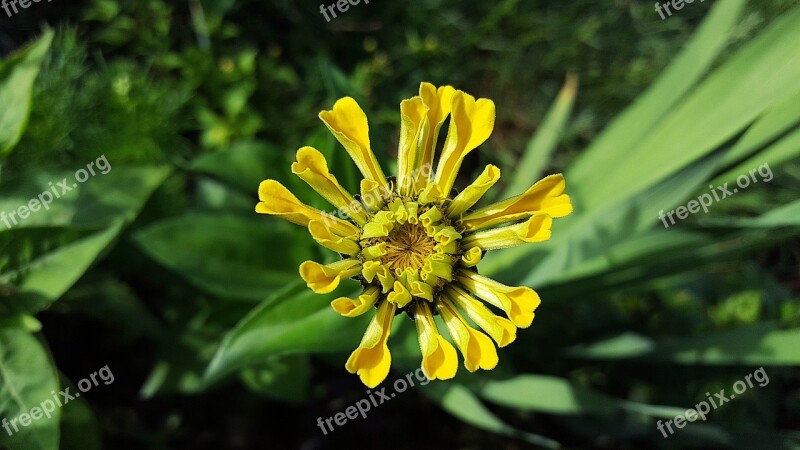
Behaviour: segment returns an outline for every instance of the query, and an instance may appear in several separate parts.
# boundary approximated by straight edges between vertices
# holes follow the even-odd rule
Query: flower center
[[[453,279],[453,268],[461,256],[459,241],[461,237],[439,206],[395,198],[363,226],[360,242],[362,266],[362,276],[366,284],[379,286],[384,293],[390,293],[387,298],[403,308],[415,297],[433,301],[434,295]]]
[[[406,223],[397,228],[393,229],[389,234],[386,240],[387,248],[387,253],[381,259],[382,264],[386,265],[393,273],[402,273],[407,267],[416,271],[421,270],[428,256],[434,253],[436,242],[433,237],[429,236],[425,231],[424,227],[418,224]]]

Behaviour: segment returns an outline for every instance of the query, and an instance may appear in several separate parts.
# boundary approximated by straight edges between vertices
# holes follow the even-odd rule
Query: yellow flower
[[[487,251],[547,240],[551,233],[552,219],[566,216],[573,211],[562,174],[545,177],[521,195],[477,209],[471,209],[500,178],[500,170],[491,164],[460,193],[452,189],[465,156],[489,138],[494,126],[495,106],[490,99],[478,99],[448,86],[437,88],[429,83],[421,83],[419,95],[400,103],[401,127],[396,178],[386,177],[370,147],[367,117],[352,97],[338,100],[331,111],[324,111],[318,116],[347,151],[364,177],[358,197],[346,191],[329,171],[323,154],[311,147],[301,147],[291,170],[338,209],[337,217],[305,205],[274,179],[261,182],[256,212],[278,216],[307,228],[315,242],[343,256],[341,260],[326,266],[309,260],[300,266],[300,275],[315,293],[331,293],[343,279],[352,278],[362,283],[364,290],[356,299],[344,297],[332,301],[333,310],[345,317],[356,317],[376,307],[376,312],[362,340],[345,364],[347,371],[358,374],[364,384],[373,389],[386,378],[392,362],[387,343],[395,315],[405,311],[415,321],[422,358],[421,368],[429,379],[449,379],[455,376],[458,363],[455,346],[461,351],[467,370],[492,369],[498,364],[496,345],[502,348],[515,340],[517,328],[529,327],[540,302],[537,292],[527,287],[510,287],[478,274],[476,267]],[[449,115],[450,123],[436,170],[432,168],[440,130]],[[439,333],[435,316],[439,316],[455,347]],[[501,310],[507,318],[496,315]]]

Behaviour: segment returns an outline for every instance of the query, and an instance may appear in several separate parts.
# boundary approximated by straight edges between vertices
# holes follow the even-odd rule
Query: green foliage
[[[800,287],[797,283],[800,170],[799,7],[788,0],[697,2],[662,22],[647,3],[421,0],[413,5],[371,1],[326,24],[313,3],[237,1],[92,0],[81,6],[40,6],[61,25],[34,38],[20,31],[8,33],[21,48],[0,61],[0,212],[14,212],[103,155],[111,166],[13,226],[0,225],[0,419],[14,418],[107,362],[120,379],[108,395],[98,390],[15,436],[0,435],[0,448],[306,448],[320,437],[336,447],[376,441],[387,447],[495,448],[512,446],[607,448],[793,448],[800,405],[797,389],[800,337]],[[316,117],[344,94],[355,97],[368,113],[373,147],[389,173],[396,150],[400,100],[415,95],[419,81],[449,84],[495,101],[499,111],[493,137],[466,160],[457,187],[466,186],[487,162],[499,165],[504,175],[492,197],[518,194],[544,174],[563,171],[576,212],[555,224],[550,242],[487,254],[479,269],[507,283],[534,287],[544,300],[533,326],[501,351],[498,369],[429,383],[362,421],[322,437],[312,421],[331,416],[364,397],[362,386],[342,366],[364,332],[370,315],[345,320],[329,308],[333,298],[355,294],[356,284],[345,283],[330,295],[315,295],[299,282],[298,265],[305,260],[332,261],[338,257],[317,247],[304,229],[253,213],[259,182],[269,177],[285,184],[305,203],[327,211],[332,208],[289,171],[297,148],[309,144],[321,150],[342,185],[355,192],[358,178],[352,163]],[[772,383],[726,405],[704,424],[692,424],[665,443],[655,425],[763,366]],[[767,163],[774,176],[665,229],[659,215]],[[418,367],[420,357],[414,327],[404,320],[392,332],[393,381]],[[394,436],[382,425],[402,427]]]
[[[22,414],[29,414],[34,407],[41,407],[42,402],[53,399],[52,391],[59,391],[58,377],[41,342],[27,331],[15,329],[2,329],[0,333],[0,404],[0,417],[15,419]],[[18,424],[19,430],[16,434],[10,436],[4,431],[0,436],[0,445],[9,445],[13,443],[15,448],[24,448],[34,450],[54,450],[59,448],[59,419],[61,415],[60,409],[54,408],[49,417],[43,416],[37,420],[31,420],[27,428]]]

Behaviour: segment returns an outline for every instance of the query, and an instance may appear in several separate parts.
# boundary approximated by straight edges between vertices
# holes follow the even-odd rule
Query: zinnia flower
[[[529,327],[541,298],[530,287],[510,287],[479,274],[476,267],[487,251],[550,239],[552,219],[568,215],[573,210],[561,174],[545,177],[521,195],[477,209],[471,209],[499,179],[500,169],[490,164],[468,187],[457,193],[452,187],[465,156],[489,138],[495,123],[495,105],[490,99],[477,99],[449,86],[437,88],[429,83],[421,83],[419,95],[400,103],[401,125],[396,178],[386,177],[370,147],[367,117],[357,103],[348,96],[337,101],[332,110],[320,112],[320,118],[346,150],[364,177],[360,185],[360,195],[355,197],[345,190],[330,172],[323,154],[311,147],[299,148],[291,170],[340,211],[337,217],[305,205],[276,180],[264,180],[259,187],[258,213],[277,215],[289,221],[307,227],[313,239],[322,246],[341,254],[342,260],[324,265],[309,260],[300,266],[300,274],[310,289],[319,294],[332,292],[343,279],[352,278],[363,284],[363,292],[356,298],[339,297],[332,302],[333,309],[344,317],[355,317],[377,308],[358,348],[350,356],[345,366],[350,373],[357,373],[366,387],[375,387],[387,377],[392,360],[387,343],[394,318],[403,311],[415,321],[422,355],[422,370],[429,379],[451,379],[457,371],[458,359],[454,346],[441,335],[435,319],[437,315],[462,354],[467,371],[492,370],[499,363],[495,344],[502,348],[515,340],[517,328]],[[441,126],[450,115],[449,127],[435,171],[431,170]],[[505,317],[498,316],[492,308],[503,312]]]

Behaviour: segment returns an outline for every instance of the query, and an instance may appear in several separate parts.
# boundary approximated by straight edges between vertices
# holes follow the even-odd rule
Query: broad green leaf
[[[121,343],[126,343],[136,339],[147,338],[152,338],[158,335],[161,327],[158,319],[150,312],[131,287],[109,275],[98,275],[98,269],[90,281],[80,282],[69,290],[58,304],[58,313],[62,307],[70,314],[74,316],[83,315],[114,329],[117,341]]]
[[[471,391],[462,385],[454,383],[441,384],[429,384],[424,392],[439,403],[444,410],[463,421],[478,428],[499,434],[522,439],[532,444],[551,449],[561,448],[561,444],[549,438],[518,429],[504,422],[490,411]]]
[[[25,331],[17,329],[0,329],[0,419],[5,418],[11,421],[16,421],[18,432],[11,428],[13,435],[9,436],[5,430],[0,429],[0,447],[5,445],[13,449],[38,450],[57,450],[59,446],[59,419],[62,411],[54,401],[52,392],[60,391],[57,373],[52,366],[45,348],[35,336]],[[45,414],[37,420],[32,420],[27,427],[22,427],[19,421],[21,414],[30,414],[33,407],[52,409],[48,418]]]
[[[265,397],[302,405],[308,399],[310,392],[310,382],[313,371],[309,358],[305,355],[289,355],[281,358],[271,358],[263,364],[243,370],[241,374],[242,381],[249,390]]]
[[[586,206],[599,204],[592,192],[597,186],[608,184],[628,195],[635,192],[627,183],[642,174],[641,167],[629,173],[619,173],[620,164],[631,155],[653,153],[640,144],[673,112],[676,105],[700,80],[728,41],[745,2],[740,0],[717,3],[684,50],[676,57],[674,61],[643,95],[616,119],[573,164],[567,174],[567,180],[577,188],[579,193],[586,196]],[[596,183],[600,176],[610,182]]]
[[[511,379],[499,381],[490,380],[479,389],[480,396],[490,401],[510,408],[554,414],[574,415],[579,414],[593,414],[608,415],[623,410],[655,417],[672,418],[685,412],[684,408],[656,406],[616,399],[594,391],[574,385],[561,378],[541,375],[519,375]]]
[[[781,330],[770,324],[761,324],[728,332],[718,333],[700,337],[680,338],[670,342],[658,342],[653,345],[639,345],[626,348],[619,345],[620,337],[582,347],[577,347],[571,351],[571,355],[595,359],[620,359],[643,358],[648,361],[684,364],[772,366],[800,365],[800,328]],[[618,351],[608,351],[614,348]]]
[[[573,106],[578,87],[578,80],[576,75],[569,75],[556,100],[548,112],[544,120],[528,144],[519,165],[514,169],[511,181],[503,197],[509,197],[520,194],[536,182],[544,170],[561,137]]]
[[[262,299],[290,281],[299,279],[298,270],[299,263],[310,258],[308,240],[300,238],[285,224],[274,222],[270,224],[258,217],[247,219],[236,216],[193,214],[162,221],[151,225],[135,234],[135,240],[142,250],[161,264],[178,273],[194,285],[218,296],[258,300]]]
[[[19,310],[35,313],[47,307],[63,295],[89,268],[117,237],[123,227],[124,222],[118,221],[106,229],[99,231],[68,245],[59,248],[38,258],[24,266],[5,274],[0,274],[0,284],[9,283],[21,276],[22,280],[16,287],[16,293],[4,301],[14,310]]]
[[[267,178],[276,178],[280,181],[285,179],[281,174],[290,174],[290,166],[286,161],[284,153],[267,144],[258,142],[244,142],[235,145],[227,150],[210,153],[200,156],[192,162],[190,169],[194,171],[207,174],[219,179],[255,197],[257,193],[260,182]]]
[[[344,318],[335,313],[329,304],[335,297],[355,295],[351,287],[341,287],[331,295],[316,295],[303,285],[293,285],[275,294],[260,304],[226,336],[206,373],[206,379],[213,381],[244,367],[265,361],[271,356],[288,354],[351,351],[356,348],[373,313],[367,313],[357,318]]]
[[[85,397],[77,397],[62,409],[61,424],[61,429],[60,450],[102,450],[100,432],[98,422],[93,411],[87,403]],[[78,388],[71,382],[62,375],[61,380],[61,386],[69,386],[72,392],[79,392]]]
[[[133,220],[153,192],[165,179],[169,173],[169,169],[165,167],[113,167],[104,174],[95,168],[95,174],[82,183],[77,183],[76,172],[87,168],[81,167],[73,171],[38,171],[23,175],[12,183],[7,183],[0,187],[0,211],[8,214],[0,218],[8,222],[0,222],[0,230],[4,230],[9,226],[13,229],[37,227],[65,227],[88,228],[105,226],[117,219],[123,219],[129,222]],[[37,210],[30,212],[24,220],[18,213],[12,218],[10,213],[32,206]],[[46,209],[41,201],[48,202]]]
[[[40,67],[53,39],[53,34],[52,30],[47,30],[36,42],[5,60],[0,62],[0,159],[16,145],[22,135],[30,113],[31,95],[33,84],[39,72]]]

